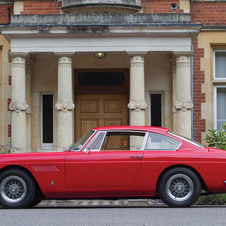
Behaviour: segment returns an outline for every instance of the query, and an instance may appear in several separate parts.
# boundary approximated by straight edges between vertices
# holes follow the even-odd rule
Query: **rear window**
[[[148,135],[146,143],[144,150],[149,150],[166,151],[173,151],[178,149],[180,145],[180,143],[179,141],[164,135],[155,133],[148,133]]]

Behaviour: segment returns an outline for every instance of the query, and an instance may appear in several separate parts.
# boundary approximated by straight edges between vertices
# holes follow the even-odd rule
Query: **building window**
[[[214,78],[217,79],[222,79],[222,78],[226,79],[226,51],[219,50],[215,50],[214,53]]]
[[[215,89],[215,129],[222,131],[220,130],[222,130],[220,126],[220,125],[224,125],[224,122],[226,122],[226,86],[216,86]]]
[[[222,130],[221,126],[222,124],[223,126],[226,121],[226,50],[214,50],[213,63],[213,70],[214,78],[213,82],[215,86],[214,87],[214,128],[221,131]]]
[[[54,106],[53,108],[54,101],[53,94],[42,94],[41,96],[42,100],[41,107],[41,149],[53,149],[54,147]]]
[[[150,126],[155,126],[162,127],[163,123],[163,119],[162,115],[163,113],[163,109],[162,102],[163,104],[162,98],[162,94],[160,93],[151,93],[150,96]]]

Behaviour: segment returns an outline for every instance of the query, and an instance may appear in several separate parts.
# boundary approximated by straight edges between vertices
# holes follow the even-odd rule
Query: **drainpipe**
[[[0,24],[1,25],[9,25],[10,23],[10,11],[11,11],[10,7],[6,8],[8,9],[8,23],[2,24]]]
[[[191,100],[193,104],[193,58],[194,54],[192,54],[192,56],[190,57],[191,65],[190,63],[191,67]],[[193,133],[195,129],[194,130],[193,123],[193,107],[191,110],[191,139],[193,139]],[[192,43],[191,50],[192,52],[193,50],[193,45]]]

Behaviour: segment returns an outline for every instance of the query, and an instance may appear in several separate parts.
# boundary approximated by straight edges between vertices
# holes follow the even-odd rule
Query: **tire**
[[[35,193],[35,185],[32,177],[25,172],[21,170],[15,169],[4,170],[0,175],[0,205],[4,207],[5,208],[27,208],[34,199]]]
[[[182,167],[178,168],[174,168],[169,170],[163,174],[160,178],[158,185],[158,191],[159,195],[163,202],[165,202],[168,206],[173,207],[188,207],[195,203],[199,197],[200,196],[201,188],[201,184],[199,179],[195,173],[193,171],[186,168],[180,168]]]
[[[37,199],[35,196],[33,200],[28,206],[29,208],[33,207],[39,204],[42,200],[41,199]]]

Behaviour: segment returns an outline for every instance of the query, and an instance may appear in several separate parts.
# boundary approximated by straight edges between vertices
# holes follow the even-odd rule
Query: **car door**
[[[88,148],[80,152],[69,152],[66,156],[66,186],[69,188],[87,188],[110,187],[128,187],[133,185],[138,175],[143,157],[143,152],[142,148],[145,133],[117,132],[99,132],[94,138]],[[135,143],[140,143],[136,148],[134,145]]]

